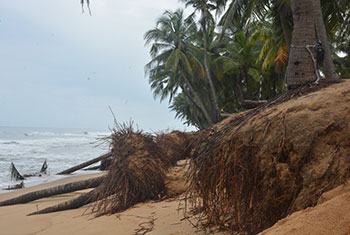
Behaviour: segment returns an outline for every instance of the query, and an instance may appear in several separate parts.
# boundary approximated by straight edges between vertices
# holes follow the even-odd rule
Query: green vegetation
[[[186,6],[191,6],[194,11],[190,16],[185,16],[183,10],[167,11],[157,20],[155,27],[145,33],[146,45],[150,46],[151,61],[144,67],[154,96],[163,100],[168,99],[170,109],[176,112],[176,117],[181,118],[186,124],[195,126],[199,129],[204,129],[221,120],[228,114],[236,113],[245,110],[244,104],[246,100],[267,100],[273,98],[287,89],[299,86],[316,79],[314,64],[306,47],[315,45],[317,40],[321,40],[325,51],[325,58],[321,70],[327,78],[335,78],[337,73],[342,78],[350,77],[350,63],[348,57],[350,50],[349,44],[350,28],[350,2],[346,1],[293,0],[289,1],[281,0],[248,1],[236,0],[229,1],[223,0],[181,0]],[[303,21],[298,21],[296,15],[303,17]],[[312,52],[315,57],[315,48],[311,47]],[[301,58],[310,58],[305,60]],[[303,3],[304,7],[300,8]]]

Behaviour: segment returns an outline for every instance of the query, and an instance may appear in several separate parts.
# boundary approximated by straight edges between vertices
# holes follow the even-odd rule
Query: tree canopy
[[[340,76],[344,78],[349,77],[350,65],[348,58],[350,29],[350,3],[346,1],[294,0],[287,1],[277,0],[251,1],[233,0],[182,0],[186,6],[191,6],[195,11],[186,17],[183,10],[167,11],[157,20],[155,28],[148,31],[145,35],[146,45],[150,46],[151,61],[146,65],[145,69],[154,95],[162,100],[168,99],[170,109],[176,111],[176,117],[183,119],[186,124],[193,125],[200,129],[205,128],[221,120],[227,115],[245,110],[246,100],[258,101],[270,99],[284,91],[316,80],[319,73],[327,79]],[[316,52],[315,48],[317,40],[321,40],[325,53],[324,63],[321,67],[315,64]]]

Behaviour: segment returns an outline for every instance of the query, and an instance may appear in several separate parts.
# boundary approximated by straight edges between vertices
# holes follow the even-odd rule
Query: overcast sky
[[[107,106],[111,106],[119,122],[125,122],[131,119],[142,129],[148,131],[155,131],[167,129],[185,129],[181,121],[174,119],[175,113],[169,111],[167,102],[161,103],[154,99],[148,84],[148,79],[144,75],[144,65],[149,61],[148,48],[144,46],[143,34],[154,26],[157,18],[167,9],[174,10],[183,6],[176,0],[91,0],[92,17],[86,12],[82,15],[80,0],[0,0],[0,126],[56,127],[63,128],[106,129],[113,124],[113,118]]]

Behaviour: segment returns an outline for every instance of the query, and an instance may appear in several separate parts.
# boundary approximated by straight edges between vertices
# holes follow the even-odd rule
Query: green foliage
[[[180,0],[187,6],[192,6],[196,12],[185,18],[183,10],[171,11],[166,11],[157,21],[156,27],[145,34],[146,45],[150,45],[151,60],[145,67],[153,94],[161,100],[168,99],[170,104],[169,108],[176,112],[176,117],[184,120],[184,123],[203,129],[215,123],[215,110],[212,100],[214,88],[219,109],[223,113],[234,113],[244,110],[242,104],[244,100],[270,99],[286,90],[285,75],[287,68],[291,35],[293,24],[289,0],[282,0],[247,1],[239,0]],[[331,1],[321,0],[322,7],[325,23],[333,49],[335,66],[338,74],[342,77],[350,77],[350,63],[348,57],[350,50],[350,1],[343,1],[339,0]],[[208,67],[211,83],[207,79],[208,75],[205,68],[205,62]],[[340,53],[347,56],[339,57],[335,52]],[[202,59],[206,53],[206,62]]]

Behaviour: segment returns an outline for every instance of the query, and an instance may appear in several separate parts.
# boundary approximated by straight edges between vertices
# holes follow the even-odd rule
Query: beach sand
[[[84,190],[72,193],[41,199],[33,202],[12,206],[0,207],[0,235],[38,235],[48,234],[52,235],[73,234],[77,235],[114,234],[120,235],[143,234],[175,235],[206,234],[204,231],[199,231],[194,227],[189,220],[184,219],[184,202],[180,196],[157,202],[152,201],[138,204],[131,208],[123,212],[112,215],[102,216],[97,218],[90,213],[91,207],[87,206],[77,209],[40,215],[30,216],[26,215],[39,209],[54,205],[73,198],[89,190]],[[312,207],[294,213],[287,218],[281,220],[270,228],[260,234],[272,235],[287,234],[293,235],[324,234],[350,234],[350,182],[346,183],[322,195],[316,207]],[[60,184],[77,181],[99,176],[102,174],[92,174],[68,177],[63,179],[11,192],[4,194],[0,194],[0,201],[8,199],[29,192],[55,186]],[[177,178],[182,174],[183,168],[177,167],[172,172],[172,177]],[[171,188],[177,188],[173,184]],[[172,183],[180,181],[173,180]]]
[[[37,234],[49,234],[53,235],[72,234],[106,234],[143,234],[148,230],[147,234],[166,234],[170,235],[181,234],[205,234],[202,232],[198,232],[187,219],[184,219],[184,212],[183,214],[184,203],[177,197],[158,202],[150,202],[138,204],[124,212],[108,216],[103,216],[96,218],[90,213],[91,208],[87,206],[77,209],[41,215],[25,216],[34,211],[63,202],[77,196],[83,192],[80,191],[42,199],[28,203],[19,205],[0,207],[0,234],[8,235]],[[46,188],[61,184],[85,179],[98,176],[99,174],[83,175],[69,177],[64,179],[4,194],[0,194],[0,201],[32,191]]]

